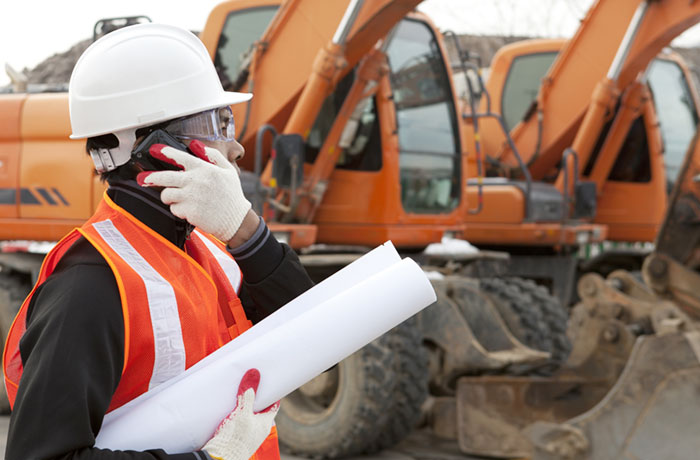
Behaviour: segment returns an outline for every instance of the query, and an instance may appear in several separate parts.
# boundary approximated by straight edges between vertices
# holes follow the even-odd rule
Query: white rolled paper
[[[400,258],[389,241],[322,282],[178,376],[106,415],[96,442],[96,447],[124,450],[142,450],[160,448],[171,454],[189,452],[200,449],[211,437],[219,423],[234,409],[236,391],[243,375],[249,368],[259,369],[261,379],[255,402],[255,410],[264,409],[435,301],[435,293],[427,277],[414,261]]]

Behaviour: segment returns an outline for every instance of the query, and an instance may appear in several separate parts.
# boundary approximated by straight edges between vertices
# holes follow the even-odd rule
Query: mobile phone
[[[131,161],[139,166],[145,171],[172,170],[181,170],[176,166],[155,158],[149,154],[150,147],[154,144],[164,144],[185,152],[191,153],[186,145],[166,131],[162,129],[157,129],[152,132],[138,144],[131,154]]]

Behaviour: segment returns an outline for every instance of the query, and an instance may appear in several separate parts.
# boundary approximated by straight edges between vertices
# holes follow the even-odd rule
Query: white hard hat
[[[73,139],[93,137],[148,126],[172,119],[249,100],[253,94],[224,91],[206,47],[195,35],[184,29],[168,25],[147,23],[125,27],[104,36],[89,46],[79,59],[72,73],[69,85],[69,105]]]

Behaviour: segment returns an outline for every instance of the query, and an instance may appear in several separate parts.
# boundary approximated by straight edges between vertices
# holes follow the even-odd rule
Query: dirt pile
[[[76,44],[67,51],[55,54],[42,62],[32,69],[24,69],[24,73],[28,76],[30,84],[59,84],[68,82],[74,65],[81,54],[88,47],[92,40],[86,39]],[[480,56],[482,65],[487,65],[496,51],[504,45],[527,37],[478,36],[468,35],[459,35],[458,39],[462,50],[467,50]],[[452,39],[446,40],[451,59],[455,64],[458,56],[454,51],[455,47]]]
[[[28,78],[28,83],[33,84],[59,84],[68,82],[74,66],[80,56],[93,40],[91,39],[86,39],[79,42],[66,51],[61,53],[57,53],[46,59],[31,70],[27,69],[23,71]]]
[[[58,53],[48,58],[31,70],[25,68],[24,73],[28,76],[30,84],[60,84],[68,82],[74,65],[79,57],[91,42],[90,38],[76,44],[68,50],[62,53]],[[496,51],[504,45],[528,38],[525,37],[485,36],[469,35],[458,35],[460,48],[464,51],[468,51],[479,58],[482,66],[488,66]],[[695,74],[698,75],[700,68],[700,48],[672,48],[681,54]],[[454,40],[448,36],[445,40],[452,65],[457,65],[458,60]]]

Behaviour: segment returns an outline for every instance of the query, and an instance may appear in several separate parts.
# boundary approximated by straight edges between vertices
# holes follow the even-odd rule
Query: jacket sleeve
[[[254,236],[245,245],[229,250],[237,262],[243,274],[243,282],[239,295],[247,316],[255,324],[313,286],[313,283],[296,254],[290,247],[277,241],[261,219],[261,224]]]
[[[110,269],[106,265],[77,265],[55,274],[39,287],[31,301],[26,331],[20,342],[23,372],[11,418],[6,448],[6,459],[14,460],[39,458],[46,459],[184,459],[195,460],[200,453],[169,455],[161,450],[142,452],[105,450],[92,447],[120,378],[123,361],[124,333],[120,298],[116,282]]]

